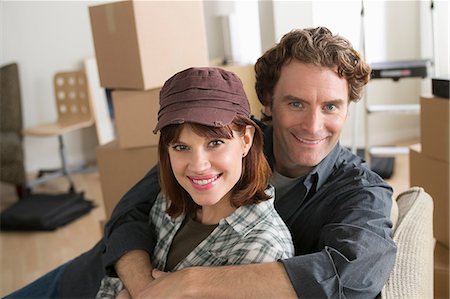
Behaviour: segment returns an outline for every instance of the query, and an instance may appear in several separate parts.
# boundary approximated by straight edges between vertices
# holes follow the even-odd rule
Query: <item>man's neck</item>
[[[305,176],[309,173],[310,173],[313,168],[314,167],[299,167],[291,168],[285,167],[278,165],[275,161],[274,169],[280,174],[286,177],[291,178],[296,178]]]

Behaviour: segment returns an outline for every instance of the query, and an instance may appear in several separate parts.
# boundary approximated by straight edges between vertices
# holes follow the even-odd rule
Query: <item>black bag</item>
[[[10,207],[1,212],[0,217],[0,231],[18,230],[35,231],[49,231],[54,230],[80,217],[88,212],[95,207],[92,201],[84,199],[84,193],[74,193],[56,194],[32,194],[25,198],[20,200]]]

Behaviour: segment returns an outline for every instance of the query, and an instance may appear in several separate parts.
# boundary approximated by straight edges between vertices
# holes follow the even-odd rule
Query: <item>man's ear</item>
[[[265,116],[271,117],[272,115],[272,111],[270,106],[268,105],[266,105],[262,107],[262,111]]]
[[[244,135],[242,136],[243,146],[243,157],[245,157],[250,149],[253,143],[253,139],[255,131],[255,127],[250,125],[247,125],[245,129]]]

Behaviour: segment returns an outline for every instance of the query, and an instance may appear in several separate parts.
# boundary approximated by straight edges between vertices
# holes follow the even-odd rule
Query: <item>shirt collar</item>
[[[268,211],[273,208],[275,191],[274,187],[270,185],[265,191],[271,198],[265,201],[255,204],[245,205],[240,207],[233,213],[229,216],[219,222],[219,226],[222,225],[228,225],[232,227],[238,235],[244,236],[250,232],[256,226],[261,222],[265,220],[269,215]]]
[[[317,165],[316,165],[306,177],[304,182],[305,186],[308,190],[314,186],[316,191],[321,188],[331,174],[335,166],[341,150],[341,145],[340,147],[339,141],[329,154]]]

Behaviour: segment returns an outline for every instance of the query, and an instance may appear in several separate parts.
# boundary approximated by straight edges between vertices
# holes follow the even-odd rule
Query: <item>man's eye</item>
[[[174,145],[173,144],[172,149],[176,151],[181,151],[188,150],[188,147],[184,145],[179,144],[178,145]]]
[[[295,101],[294,102],[290,102],[289,105],[294,108],[301,108],[302,106],[303,105],[299,102]]]
[[[337,108],[338,107],[334,104],[329,104],[325,105],[325,110],[328,111],[335,111]]]

